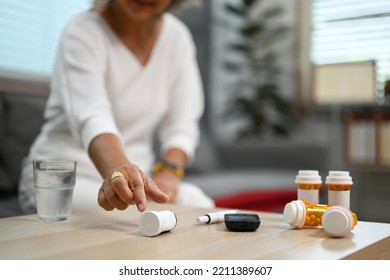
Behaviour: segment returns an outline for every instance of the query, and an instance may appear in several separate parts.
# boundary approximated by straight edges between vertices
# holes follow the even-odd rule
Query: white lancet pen
[[[224,221],[224,215],[227,214],[232,214],[237,213],[240,211],[236,209],[232,209],[234,210],[228,210],[216,212],[208,213],[202,216],[197,217],[196,222],[199,224],[210,224]]]

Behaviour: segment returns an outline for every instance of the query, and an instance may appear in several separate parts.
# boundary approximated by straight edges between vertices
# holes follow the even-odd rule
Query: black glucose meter
[[[241,232],[245,232],[256,231],[258,227],[259,227],[261,222],[260,217],[256,214],[234,213],[236,214],[225,214],[224,219],[225,224],[226,228],[230,231]]]

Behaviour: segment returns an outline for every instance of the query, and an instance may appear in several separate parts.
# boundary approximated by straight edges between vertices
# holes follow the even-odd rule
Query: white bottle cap
[[[326,184],[338,184],[351,185],[353,184],[351,176],[349,176],[349,172],[347,171],[329,171],[329,175],[326,178]]]
[[[354,220],[351,212],[347,209],[341,206],[332,206],[325,211],[322,217],[322,224],[325,231],[330,235],[336,237],[342,237],[349,233],[354,227]]]
[[[321,184],[322,182],[321,178],[318,171],[316,170],[300,170],[298,173],[298,175],[296,177],[295,183],[312,184]]]
[[[155,236],[163,232],[169,231],[175,228],[177,221],[175,214],[172,211],[166,210],[164,211],[153,211],[145,212],[140,218],[139,223],[139,227],[142,233],[146,236]]]
[[[302,228],[305,222],[306,212],[306,208],[304,203],[300,200],[295,200],[288,203],[286,204],[284,208],[283,216],[285,221],[292,226],[298,228]]]

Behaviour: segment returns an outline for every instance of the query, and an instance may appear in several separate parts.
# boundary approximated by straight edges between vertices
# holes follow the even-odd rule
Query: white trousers
[[[97,198],[99,189],[102,183],[101,179],[97,177],[77,176],[76,179],[76,184],[73,195],[72,209],[77,209],[97,207],[98,205]],[[35,190],[33,184],[33,175],[32,164],[26,160],[22,169],[20,182],[19,183],[19,202],[21,208],[24,213],[36,213]],[[182,182],[179,188],[178,196],[176,202],[176,204],[200,208],[211,208],[215,207],[214,201],[203,192],[200,188],[193,184],[186,182]]]
[[[191,183],[185,182],[181,182],[179,189],[178,195],[176,200],[176,204],[194,207],[201,208],[211,208],[215,207],[214,201],[205,194],[200,188],[195,185]],[[101,183],[96,182],[92,188],[91,182],[87,182],[82,178],[78,178],[79,181],[76,186],[74,190],[73,199],[73,205],[74,209],[81,208],[88,208],[97,206],[97,196]]]

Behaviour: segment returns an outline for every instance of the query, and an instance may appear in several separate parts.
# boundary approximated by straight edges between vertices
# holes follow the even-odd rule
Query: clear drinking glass
[[[62,160],[35,160],[33,163],[33,180],[36,193],[36,201],[38,217],[42,221],[54,222],[57,221],[64,221],[69,220],[71,212],[72,200],[76,177],[76,161]]]

